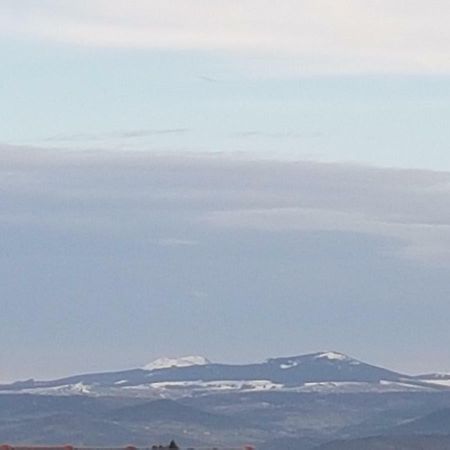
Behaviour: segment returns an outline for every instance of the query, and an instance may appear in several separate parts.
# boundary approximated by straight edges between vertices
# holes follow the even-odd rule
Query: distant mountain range
[[[207,395],[214,393],[267,391],[265,392],[297,392],[340,393],[428,391],[450,390],[450,374],[432,374],[417,376],[407,375],[368,364],[338,352],[319,352],[298,356],[273,358],[261,363],[234,365],[213,363],[201,356],[187,356],[179,358],[161,358],[140,368],[123,371],[77,375],[55,380],[45,381],[28,380],[9,384],[0,385],[0,392],[28,393],[54,395],[120,396],[125,397],[172,398]]]
[[[31,445],[62,445],[114,447],[130,444],[146,447],[174,439],[183,447],[239,447],[247,443],[255,445],[259,450],[376,450],[405,449],[438,450],[450,448],[450,376],[445,374],[411,376],[371,365],[338,352],[320,352],[304,355],[269,359],[261,363],[236,365],[213,363],[202,357],[160,358],[140,368],[114,372],[84,374],[48,381],[27,380],[0,386],[0,443]]]

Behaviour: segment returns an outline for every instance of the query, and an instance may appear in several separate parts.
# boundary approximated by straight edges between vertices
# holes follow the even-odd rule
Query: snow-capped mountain
[[[145,365],[143,369],[148,371],[176,367],[185,367],[202,365],[206,365],[211,363],[208,359],[202,356],[185,356],[183,357],[175,358],[171,358],[165,357],[159,358]]]
[[[99,373],[79,375],[51,381],[29,381],[0,386],[0,391],[19,392],[59,395],[112,395],[174,398],[201,395],[217,392],[246,392],[269,391],[304,392],[369,392],[420,391],[443,389],[450,387],[447,380],[415,377],[402,374],[362,362],[344,354],[336,352],[321,352],[304,355],[269,359],[261,363],[235,365],[213,363],[201,356],[188,356],[177,358],[160,358],[140,368],[116,372]]]

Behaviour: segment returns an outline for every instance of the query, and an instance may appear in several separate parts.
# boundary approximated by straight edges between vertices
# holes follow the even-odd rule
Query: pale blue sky
[[[237,152],[250,152],[272,157],[334,161],[351,161],[387,166],[439,169],[450,169],[450,154],[448,150],[450,105],[450,78],[442,75],[365,75],[268,77],[249,74],[234,64],[232,57],[209,52],[90,49],[44,43],[20,42],[5,39],[0,49],[4,69],[0,85],[1,111],[0,135],[6,143],[78,148],[96,147],[166,151]]]
[[[403,2],[340,0],[285,0],[152,0],[45,0],[0,0],[0,362],[0,381],[31,377],[46,378],[77,372],[132,367],[162,355],[203,354],[212,360],[241,362],[318,350],[335,350],[404,371],[449,371],[450,263],[450,124],[450,4],[444,0]]]

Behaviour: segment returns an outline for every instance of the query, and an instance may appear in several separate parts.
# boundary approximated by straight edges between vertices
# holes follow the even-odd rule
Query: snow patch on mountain
[[[337,361],[352,361],[352,358],[351,358],[344,354],[336,352],[323,352],[325,353],[320,353],[315,356],[315,359],[325,359]]]
[[[178,367],[200,366],[210,364],[210,361],[204,357],[200,356],[186,356],[182,357],[176,358],[171,358],[165,357],[159,358],[144,366],[143,369],[148,371]]]
[[[417,379],[426,380],[450,380],[450,373],[442,372],[435,372],[437,373],[432,373],[428,374],[420,375],[416,377]]]
[[[358,393],[381,392],[405,392],[428,391],[432,392],[434,390],[427,387],[404,383],[381,380],[379,383],[375,382],[309,382],[300,387],[294,388],[291,390],[298,392],[321,393]]]
[[[447,387],[450,387],[450,378],[448,379],[438,379],[434,378],[436,379],[421,379],[422,382],[429,384]]]
[[[193,390],[198,389],[213,391],[230,391],[234,390],[251,391],[261,391],[281,389],[285,386],[279,383],[275,383],[269,380],[219,380],[206,382],[204,381],[199,380],[195,381],[186,381],[176,382],[172,381],[151,383],[150,386],[156,389],[173,389],[188,388]]]
[[[93,394],[92,387],[81,382],[77,383],[51,387],[31,388],[19,390],[16,392],[29,393],[40,395],[65,395],[69,396],[74,395],[89,395]]]
[[[280,368],[283,369],[289,369],[297,366],[298,365],[298,361],[287,361],[289,362],[280,364]]]

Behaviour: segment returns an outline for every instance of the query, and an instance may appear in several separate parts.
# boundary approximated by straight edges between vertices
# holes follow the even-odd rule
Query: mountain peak
[[[338,352],[332,351],[329,352],[324,352],[318,353],[313,355],[315,360],[316,359],[324,359],[338,361],[350,361],[353,359],[348,356],[344,354]]]
[[[282,369],[290,369],[299,366],[305,367],[305,364],[317,363],[321,364],[322,363],[329,365],[329,363],[334,363],[339,365],[343,363],[354,366],[362,364],[361,362],[345,354],[334,351],[328,351],[324,352],[318,352],[289,357],[273,358],[266,360],[266,363],[273,365],[277,365]]]
[[[154,370],[170,368],[177,367],[185,367],[210,364],[210,361],[206,358],[202,356],[184,356],[176,358],[163,357],[159,358],[149,363],[142,368],[145,370]]]

